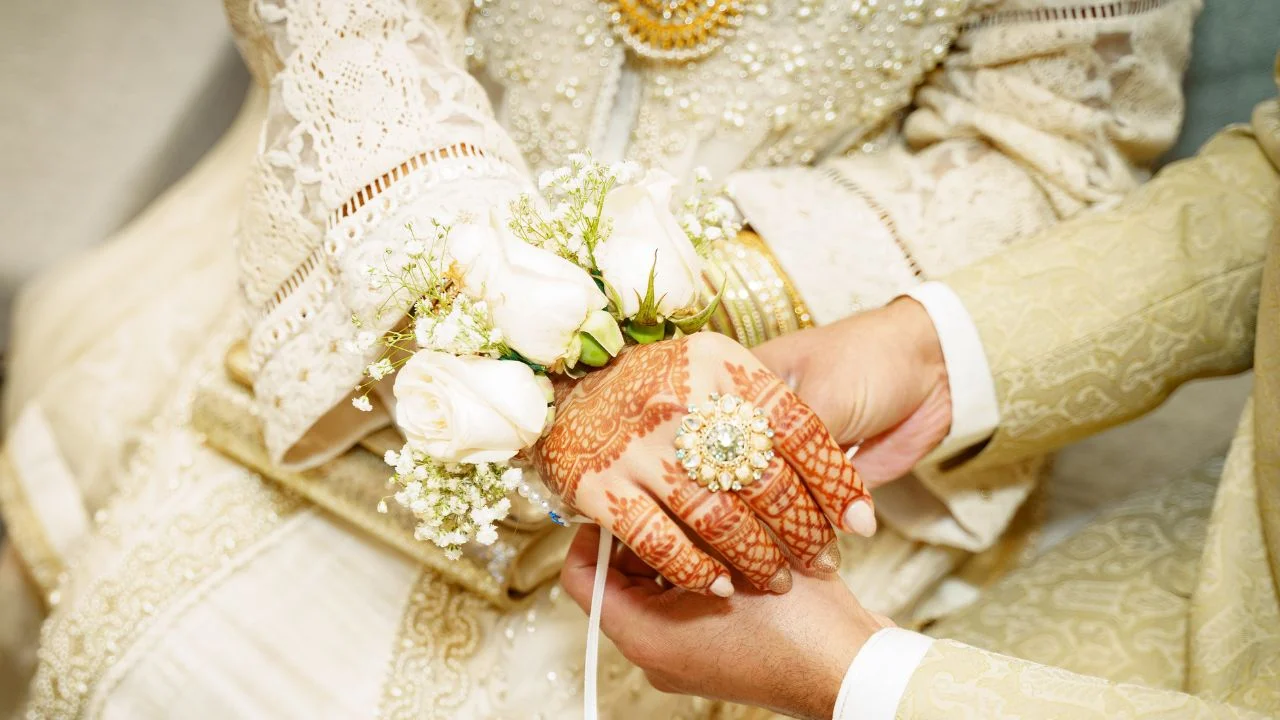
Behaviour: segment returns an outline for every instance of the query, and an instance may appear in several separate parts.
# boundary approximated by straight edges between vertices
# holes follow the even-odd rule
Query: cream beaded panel
[[[662,166],[679,176],[702,164],[719,176],[743,166],[809,162],[826,152],[847,148],[907,104],[922,76],[942,59],[971,3],[967,0],[767,0],[743,3],[743,14],[733,33],[713,53],[689,62],[630,59],[610,20],[611,7],[596,0],[479,0],[470,18],[466,49],[474,71],[502,89],[500,119],[531,165],[540,169],[560,165],[567,153],[600,147],[610,123],[622,122],[631,127],[626,155],[641,162]],[[636,82],[620,83],[625,64]]]

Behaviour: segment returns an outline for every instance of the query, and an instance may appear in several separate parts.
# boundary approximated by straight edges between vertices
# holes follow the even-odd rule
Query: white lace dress
[[[1145,178],[1143,167],[1174,140],[1181,111],[1179,81],[1199,0],[1119,0],[1088,5],[1026,0],[760,0],[740,3],[737,30],[704,56],[684,62],[643,57],[622,40],[610,4],[593,0],[434,0],[231,0],[227,9],[246,58],[264,89],[250,98],[237,125],[201,165],[109,244],[34,283],[19,306],[5,415],[9,432],[0,472],[0,500],[13,539],[0,562],[0,695],[35,674],[27,700],[30,717],[571,717],[579,713],[584,617],[551,583],[517,610],[500,610],[208,448],[190,426],[191,395],[236,338],[247,337],[267,446],[281,467],[309,467],[343,452],[386,418],[353,413],[345,401],[363,362],[342,351],[354,315],[370,322],[381,299],[362,273],[413,222],[441,213],[481,213],[531,188],[530,176],[584,149],[604,158],[628,157],[687,178],[697,165],[711,169],[792,278],[819,323],[883,302],[915,283],[968,263],[1074,213],[1117,199]],[[1035,466],[959,479],[922,471],[912,492],[880,502],[889,526],[874,545],[847,547],[847,578],[874,605],[891,612],[907,608],[967,554],[997,540],[1034,486]],[[605,651],[601,708],[606,717],[697,717],[743,711],[658,693],[614,652]],[[31,620],[47,614],[35,655]]]

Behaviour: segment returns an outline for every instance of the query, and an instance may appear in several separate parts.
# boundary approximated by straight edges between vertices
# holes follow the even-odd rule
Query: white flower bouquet
[[[676,179],[658,170],[643,171],[633,163],[598,164],[585,155],[574,155],[567,166],[540,176],[541,197],[522,196],[510,205],[508,218],[433,218],[426,238],[411,228],[403,247],[388,251],[384,268],[367,267],[372,286],[391,290],[383,311],[408,315],[407,323],[381,337],[365,330],[351,349],[366,356],[381,348],[353,402],[358,409],[371,410],[370,391],[393,373],[394,419],[407,440],[400,452],[387,453],[395,499],[417,518],[416,537],[433,542],[456,558],[465,542],[493,543],[497,536],[494,524],[507,516],[512,490],[525,491],[521,455],[536,444],[555,418],[551,374],[579,375],[608,364],[627,343],[648,343],[699,330],[711,316],[719,299],[703,300],[704,255],[709,243],[735,231],[731,214],[699,192],[707,179],[702,174],[678,216],[671,208]]]

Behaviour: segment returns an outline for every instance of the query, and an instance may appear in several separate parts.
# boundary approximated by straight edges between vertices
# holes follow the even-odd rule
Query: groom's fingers
[[[759,589],[784,594],[791,588],[792,580],[785,556],[760,520],[742,500],[727,492],[711,492],[688,477],[687,472],[673,461],[663,461],[663,478],[647,485],[649,489],[663,499],[668,508],[701,538]]]
[[[608,512],[595,514],[608,529],[638,556],[673,584],[684,589],[726,597],[733,593],[733,587],[727,570],[718,562],[696,547],[654,499],[635,486],[628,486],[625,490],[605,491]]]

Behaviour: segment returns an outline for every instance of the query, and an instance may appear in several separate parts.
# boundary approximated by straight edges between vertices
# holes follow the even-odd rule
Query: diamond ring
[[[676,457],[690,478],[713,492],[721,490],[737,491],[760,479],[774,456],[772,448],[774,432],[762,410],[736,396],[711,394],[702,406],[690,405],[676,433]]]

